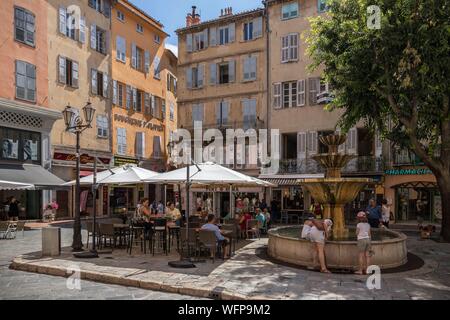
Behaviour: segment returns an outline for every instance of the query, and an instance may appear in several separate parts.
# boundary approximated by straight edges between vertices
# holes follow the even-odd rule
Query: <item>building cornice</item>
[[[263,48],[256,49],[239,51],[231,52],[228,54],[219,54],[205,58],[192,59],[191,61],[183,63],[179,63],[177,67],[181,68],[195,64],[203,63],[214,60],[220,59],[224,59],[237,56],[243,56],[245,55],[263,52],[266,50]],[[262,39],[264,38],[259,38]]]
[[[0,98],[0,108],[15,112],[28,114],[41,117],[48,118],[55,120],[62,119],[62,114],[60,111],[56,111],[48,108],[49,107],[44,107],[36,105],[31,105],[24,103],[8,99]]]

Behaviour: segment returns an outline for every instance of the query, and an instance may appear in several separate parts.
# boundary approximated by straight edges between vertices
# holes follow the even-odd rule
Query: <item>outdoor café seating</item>
[[[18,232],[22,232],[22,236],[24,236],[25,225],[25,221],[0,221],[0,239],[15,239]]]

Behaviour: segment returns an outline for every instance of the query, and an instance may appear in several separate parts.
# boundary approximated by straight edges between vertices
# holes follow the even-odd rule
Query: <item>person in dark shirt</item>
[[[16,221],[18,220],[19,214],[19,201],[14,197],[12,197],[9,203],[9,210],[8,215],[11,220]]]
[[[369,200],[369,205],[366,209],[366,212],[368,220],[369,223],[372,228],[379,228],[383,221],[382,216],[382,212],[381,207],[376,205],[376,203],[374,199]]]

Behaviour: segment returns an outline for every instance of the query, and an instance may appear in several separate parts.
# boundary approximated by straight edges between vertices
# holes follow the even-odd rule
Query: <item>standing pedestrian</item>
[[[371,227],[366,217],[365,213],[361,211],[357,215],[358,225],[357,223],[356,229],[357,241],[357,245],[359,253],[359,269],[354,273],[361,275],[367,273],[367,269],[370,264],[371,246]]]
[[[372,228],[379,228],[380,225],[382,225],[382,214],[380,206],[377,206],[375,200],[370,198],[369,205],[366,209],[367,219],[368,217],[368,222]]]
[[[382,221],[383,225],[387,228],[389,228],[390,217],[391,209],[391,205],[389,204],[388,203],[387,199],[383,199],[382,202],[382,209],[381,207],[382,213]]]

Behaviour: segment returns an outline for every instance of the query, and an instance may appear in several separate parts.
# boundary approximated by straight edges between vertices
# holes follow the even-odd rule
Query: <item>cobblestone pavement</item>
[[[366,285],[367,276],[359,276],[351,274],[327,274],[280,265],[263,258],[257,253],[267,245],[267,239],[255,240],[239,250],[233,258],[224,262],[208,263],[204,266],[187,271],[180,269],[167,269],[166,264],[163,270],[158,268],[172,258],[163,255],[149,259],[138,255],[125,257],[122,253],[114,253],[109,259],[103,258],[86,261],[76,261],[86,278],[108,283],[112,283],[203,297],[216,297],[226,299],[352,299],[362,299],[366,300],[377,299],[450,299],[450,244],[438,243],[431,240],[419,241],[417,236],[411,235],[407,241],[408,251],[420,257],[425,263],[421,268],[398,273],[381,274],[381,288],[369,290]],[[68,266],[74,263],[74,259],[69,255],[53,258],[41,258],[39,253],[19,257],[14,260],[18,268],[44,274],[65,275]],[[11,251],[9,256],[20,253]],[[143,263],[142,258],[150,262]]]
[[[0,240],[0,300],[5,299],[29,299],[33,300],[44,299],[99,299],[103,300],[118,299],[155,300],[172,300],[199,299],[191,296],[168,293],[118,285],[114,285],[82,280],[80,284],[81,290],[74,289],[70,291],[67,287],[67,278],[19,271],[9,269],[12,260],[15,256],[26,253],[41,250],[41,230],[25,231],[25,236],[18,234],[16,240]],[[62,245],[70,245],[71,241],[72,233],[71,229],[64,229],[63,227],[62,232]]]

